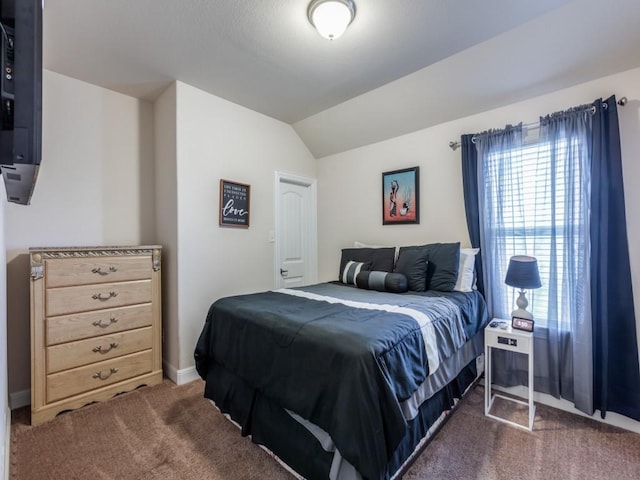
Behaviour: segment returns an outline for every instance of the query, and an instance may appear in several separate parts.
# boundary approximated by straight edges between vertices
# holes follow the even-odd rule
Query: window
[[[575,311],[575,295],[582,298],[588,285],[587,277],[588,209],[585,151],[586,147],[578,137],[561,135],[550,141],[542,135],[533,143],[489,148],[485,157],[484,170],[485,185],[484,200],[484,231],[493,265],[488,271],[494,278],[490,282],[494,296],[494,315],[509,319],[517,297],[517,289],[505,286],[504,281],[509,260],[512,255],[525,254],[537,257],[542,284],[541,288],[527,292],[529,309],[533,314],[537,325],[544,326],[551,317],[558,322],[558,329],[570,330],[571,318]]]

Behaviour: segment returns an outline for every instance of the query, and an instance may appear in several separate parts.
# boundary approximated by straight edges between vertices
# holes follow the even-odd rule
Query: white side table
[[[533,400],[533,337],[532,333],[511,328],[511,321],[503,319],[493,319],[485,329],[485,415],[516,427],[531,431],[533,427],[535,412],[535,406]],[[496,348],[524,354],[528,356],[528,401],[523,401],[497,394],[492,394],[491,388],[492,380],[491,348]],[[496,397],[520,404],[528,406],[528,425],[522,425],[507,419],[496,416],[490,412]],[[492,327],[492,322],[506,322],[506,328]]]

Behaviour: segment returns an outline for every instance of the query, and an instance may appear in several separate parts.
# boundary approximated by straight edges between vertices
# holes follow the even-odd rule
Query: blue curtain
[[[539,143],[542,163],[533,162],[516,126],[462,137],[462,169],[467,222],[473,246],[481,247],[484,275],[485,296],[492,316],[508,317],[513,303],[504,284],[504,271],[510,254],[521,253],[539,257],[540,273],[548,278],[542,288],[530,292],[535,317],[544,321],[534,331],[535,369],[535,390],[573,401],[580,410],[590,414],[599,409],[603,418],[609,410],[640,421],[640,371],[626,224],[619,131],[615,96],[605,101],[597,100],[591,105],[578,107],[541,118]],[[504,386],[526,384],[526,362],[522,358],[503,352],[494,352],[494,379]],[[526,189],[530,192],[533,178],[547,184],[535,195],[552,195],[541,203],[552,205],[551,216],[583,220],[572,222],[560,222],[547,233],[542,232],[550,214],[539,211],[540,201],[524,201],[520,193]],[[550,165],[549,177],[541,178],[539,167],[534,167],[536,177],[531,177],[531,165]],[[567,190],[555,192],[561,178]],[[527,210],[532,203],[536,211]],[[541,227],[535,226],[542,217]],[[573,245],[564,244],[571,239]]]
[[[511,308],[505,308],[514,304],[507,299],[507,289],[503,288],[508,260],[511,255],[520,254],[527,254],[527,250],[514,251],[513,242],[519,235],[513,233],[518,227],[509,220],[515,218],[510,211],[518,202],[515,198],[523,189],[524,179],[519,167],[522,156],[523,134],[522,126],[508,126],[504,129],[484,132],[475,136],[475,142],[478,158],[477,172],[478,198],[478,219],[480,230],[480,240],[485,290],[484,295],[489,310],[495,318],[510,318]],[[496,378],[499,378],[499,366],[496,370]]]
[[[477,151],[473,139],[473,135],[468,134],[461,137],[462,157],[462,172],[464,197],[466,218],[471,244],[475,248],[480,248],[480,229],[479,216],[478,193]],[[485,291],[484,286],[482,256],[482,248],[481,253],[475,256],[475,260],[476,284],[478,291],[484,295]]]
[[[640,421],[640,369],[638,359],[636,323],[634,308],[628,247],[618,120],[616,99],[612,96],[605,101],[598,99],[593,104],[596,110],[593,121],[591,176],[592,180],[591,195],[591,305],[593,321],[594,356],[594,386],[595,408],[600,409],[603,419],[607,411],[613,411]]]
[[[535,223],[542,214],[542,225],[550,224],[548,235],[536,238],[531,255],[536,256],[547,280],[540,289],[532,293],[537,296],[540,292],[545,296],[542,310],[538,304],[533,312],[545,319],[546,330],[536,335],[535,344],[544,356],[536,366],[536,388],[540,391],[572,401],[579,410],[592,415],[594,406],[592,328],[590,274],[590,237],[591,136],[593,116],[591,106],[585,105],[560,112],[540,118],[539,140],[539,155],[545,157],[548,175],[542,182],[540,201],[549,207],[548,211],[537,212]]]

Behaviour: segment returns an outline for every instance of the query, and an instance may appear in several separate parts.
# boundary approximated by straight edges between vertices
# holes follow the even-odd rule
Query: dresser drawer
[[[47,317],[128,305],[151,302],[152,298],[152,285],[151,280],[141,280],[139,281],[101,284],[47,289],[45,294],[46,300],[46,307],[45,311]]]
[[[152,348],[152,330],[150,326],[144,328],[67,343],[54,346],[47,348],[47,373],[53,373],[64,370],[90,364]]]
[[[46,319],[45,337],[47,346],[118,332],[151,325],[152,321],[152,304],[137,305],[70,315],[51,317]]]
[[[53,259],[45,261],[46,277],[46,287],[50,288],[66,286],[82,285],[148,279],[152,276],[152,262],[150,256],[117,257],[112,257]]]
[[[47,402],[54,402],[75,395],[119,382],[134,377],[151,372],[152,368],[152,351],[148,350],[65,371],[48,375],[46,383],[46,394]]]

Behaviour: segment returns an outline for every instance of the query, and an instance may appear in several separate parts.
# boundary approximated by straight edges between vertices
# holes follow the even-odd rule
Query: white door
[[[315,180],[276,172],[276,233],[275,237],[276,267],[275,275],[277,288],[288,288],[311,284],[317,281],[316,213],[316,203]]]

